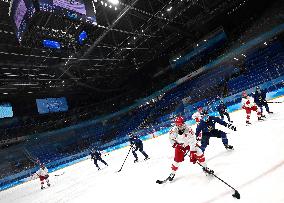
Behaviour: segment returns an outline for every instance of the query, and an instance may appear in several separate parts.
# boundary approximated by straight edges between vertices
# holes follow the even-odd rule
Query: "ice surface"
[[[131,153],[121,172],[117,173],[129,149],[129,147],[112,152],[103,157],[109,164],[108,168],[99,163],[104,170],[98,171],[90,159],[60,170],[50,174],[51,187],[41,191],[39,179],[33,180],[4,191],[0,192],[0,203],[53,203],[58,202],[62,203],[79,202],[122,202],[126,203],[153,202],[173,202],[206,203],[216,202],[221,203],[239,202],[246,203],[284,203],[284,104],[270,104],[272,110],[275,114],[269,115],[266,121],[260,122],[256,121],[256,114],[252,113],[252,126],[245,126],[245,111],[238,111],[230,114],[238,131],[234,132],[220,126],[216,127],[228,131],[229,144],[234,145],[235,151],[226,151],[220,139],[211,138],[210,143],[206,150],[205,154],[209,167],[213,169],[215,173],[237,189],[241,195],[241,200],[232,198],[233,191],[215,178],[206,176],[198,165],[190,164],[188,158],[182,163],[173,182],[159,185],[154,182],[158,179],[165,179],[169,174],[174,152],[169,143],[167,134],[144,142],[144,149],[150,156],[151,160],[143,161],[143,156],[138,152],[141,162],[133,164],[134,158]],[[284,101],[283,97],[274,101]],[[54,176],[61,173],[65,172],[62,176]]]

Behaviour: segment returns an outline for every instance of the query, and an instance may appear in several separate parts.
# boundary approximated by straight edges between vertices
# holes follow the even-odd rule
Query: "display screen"
[[[25,4],[24,0],[20,0],[16,6],[15,15],[12,17],[14,17],[14,21],[16,25],[17,29],[19,29],[24,17],[27,12],[27,8]]]
[[[79,36],[78,40],[79,44],[81,44],[82,45],[87,38],[87,34],[86,31],[82,31]]]
[[[13,117],[13,112],[12,107],[10,103],[6,103],[4,104],[0,104],[0,118]]]
[[[9,14],[13,20],[14,24],[15,22],[16,31],[16,35],[19,41],[21,41],[23,35],[27,28],[27,24],[28,20],[32,17],[35,12],[35,9],[33,5],[32,0],[13,0],[11,3],[10,11]]]
[[[39,7],[41,11],[50,12],[64,16],[72,20],[78,20],[86,22],[91,24],[96,25],[95,9],[94,5],[91,0],[39,0]]]
[[[80,0],[54,0],[53,3],[54,5],[59,7],[61,8],[65,8],[65,9],[74,11],[81,14],[86,15],[86,10],[84,2],[83,2]]]
[[[39,114],[43,114],[57,112],[61,112],[68,111],[68,106],[67,101],[65,97],[60,97],[62,98],[52,98],[40,99],[36,99],[37,106]]]
[[[43,46],[47,48],[58,49],[62,48],[61,47],[59,42],[51,40],[43,40]]]

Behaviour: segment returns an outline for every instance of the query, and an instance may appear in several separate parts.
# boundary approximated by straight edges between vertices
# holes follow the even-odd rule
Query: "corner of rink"
[[[221,203],[239,202],[250,203],[254,202],[259,203],[283,203],[284,197],[284,150],[283,146],[284,138],[284,103],[271,103],[270,107],[274,114],[268,115],[266,121],[258,122],[255,114],[252,114],[252,126],[245,126],[245,114],[242,110],[230,114],[237,128],[236,132],[217,126],[228,133],[229,142],[236,149],[232,151],[226,151],[220,140],[212,138],[204,154],[208,162],[208,166],[214,170],[216,175],[225,180],[239,191],[242,199],[238,200],[232,197],[233,191],[214,177],[206,176],[197,164],[191,164],[188,158],[182,163],[173,182],[159,185],[154,182],[158,179],[163,179],[169,175],[174,152],[169,143],[167,136],[160,136],[144,143],[144,149],[150,156],[150,160],[142,161],[143,156],[138,154],[140,161],[136,164],[131,153],[129,156],[121,172],[117,173],[130,147],[126,147],[109,153],[104,159],[109,163],[109,167],[103,167],[99,172],[89,159],[62,169],[64,173],[59,176],[54,176],[60,172],[56,171],[50,174],[51,187],[41,191],[39,180],[32,180],[4,191],[0,192],[0,203],[20,203],[91,202],[115,202],[119,201],[128,202],[183,202],[206,203],[216,202]],[[272,101],[284,101],[284,96]]]

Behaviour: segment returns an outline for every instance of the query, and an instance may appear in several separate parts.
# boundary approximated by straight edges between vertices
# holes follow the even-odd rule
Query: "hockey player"
[[[101,161],[104,165],[108,166],[108,165],[101,157],[101,152],[98,150],[94,149],[91,153],[91,159],[93,159],[94,163],[98,169],[98,170],[102,170],[101,169],[98,164],[97,161]]]
[[[227,107],[221,99],[219,106],[218,104],[217,109],[219,113],[222,120],[224,120],[224,115],[226,116],[229,122],[232,122],[230,118],[229,114],[227,110]]]
[[[48,187],[50,187],[49,179],[48,179],[49,177],[48,170],[45,165],[46,164],[40,163],[40,168],[34,175],[34,176],[39,177],[41,184],[41,189],[44,189],[44,181],[46,182]]]
[[[248,96],[246,92],[244,91],[242,94],[242,107],[246,112],[247,116],[246,117],[246,124],[251,124],[250,121],[251,110],[252,111],[253,111],[257,112],[257,116],[259,121],[264,119],[261,118],[261,111],[254,102],[252,97]]]
[[[138,162],[138,157],[136,153],[137,149],[138,150],[143,154],[145,158],[143,159],[145,160],[149,159],[149,157],[147,153],[143,150],[143,144],[142,140],[138,138],[138,137],[131,134],[129,137],[129,141],[131,146],[133,155],[135,158],[134,163]]]
[[[195,119],[197,126],[202,118],[203,110],[204,109],[200,106],[198,107],[197,108],[197,112],[196,112],[192,115],[192,119],[194,119],[194,121]]]
[[[263,106],[264,106],[268,114],[274,113],[269,110],[269,107],[266,100],[266,92],[261,90],[259,86],[257,86],[256,89],[255,93],[253,95],[254,101],[259,108],[260,108],[261,116],[261,117],[265,117],[265,115],[263,115]]]
[[[200,132],[202,132],[201,145],[200,149],[204,152],[206,148],[209,144],[210,137],[214,137],[221,138],[224,145],[226,149],[233,149],[233,146],[229,145],[226,133],[222,131],[215,128],[215,124],[218,123],[232,130],[236,131],[236,127],[229,123],[227,123],[219,118],[217,117],[209,116],[207,112],[204,112],[202,119],[196,129],[196,135],[199,135]]]
[[[171,173],[167,180],[172,181],[174,178],[177,170],[178,170],[180,163],[184,161],[184,157],[189,153],[190,161],[194,164],[195,164],[197,160],[201,165],[202,166],[205,173],[212,174],[214,173],[214,171],[209,169],[206,164],[204,155],[203,153],[197,144],[196,136],[195,135],[191,127],[186,125],[184,122],[184,118],[180,116],[175,119],[175,125],[169,132],[169,136],[170,142],[175,151],[174,161],[171,167]]]
[[[197,107],[197,112],[196,112],[192,115],[192,119],[193,119],[195,120],[197,125],[199,124],[201,120],[203,115],[203,111],[204,111],[202,107],[200,106]],[[197,137],[197,140],[200,141],[202,136],[202,132],[201,131]]]

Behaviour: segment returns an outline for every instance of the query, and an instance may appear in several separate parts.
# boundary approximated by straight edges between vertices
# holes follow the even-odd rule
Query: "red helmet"
[[[182,116],[178,116],[175,120],[176,127],[177,126],[182,126],[184,123],[184,118]]]
[[[200,106],[197,107],[198,112],[202,112],[203,108]]]

